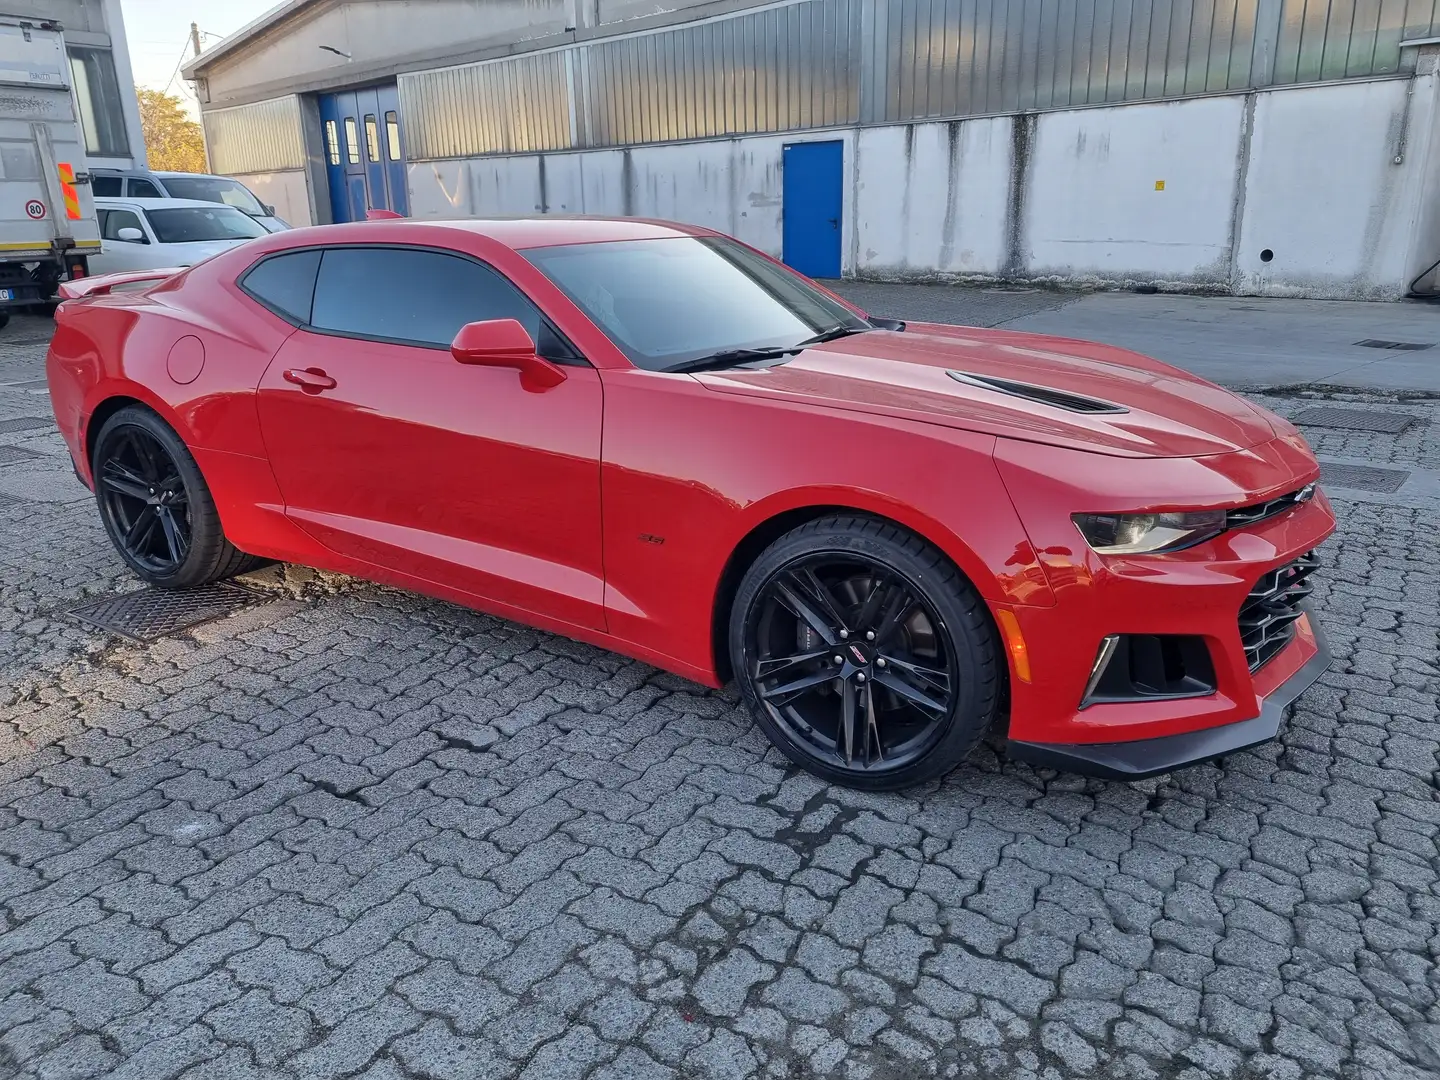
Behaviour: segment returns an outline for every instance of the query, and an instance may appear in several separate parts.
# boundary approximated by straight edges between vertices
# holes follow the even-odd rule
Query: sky
[[[166,89],[185,98],[196,112],[190,87],[178,74],[177,69],[182,56],[190,56],[189,31],[191,21],[197,22],[202,32],[202,48],[211,47],[246,24],[277,5],[277,0],[120,0],[135,80],[138,86]]]

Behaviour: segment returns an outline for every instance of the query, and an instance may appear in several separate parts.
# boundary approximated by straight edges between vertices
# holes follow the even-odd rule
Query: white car
[[[96,198],[95,203],[102,240],[102,251],[88,260],[91,274],[190,266],[210,256],[254,238],[268,235],[264,226],[236,208],[205,201],[180,199],[126,199]]]
[[[289,229],[289,224],[275,215],[275,207],[261,202],[246,186],[233,178],[217,175],[162,171],[93,168],[91,172],[92,195],[96,198],[120,198],[141,199],[160,198],[191,199],[234,206],[259,222],[271,233]]]

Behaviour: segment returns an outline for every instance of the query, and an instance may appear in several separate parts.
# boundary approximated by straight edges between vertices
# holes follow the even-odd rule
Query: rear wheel
[[[963,760],[986,732],[996,713],[1001,686],[998,643],[981,599],[947,559],[923,540],[892,524],[860,516],[836,515],[805,524],[780,538],[758,558],[741,583],[730,620],[731,661],[743,696],[767,736],[795,763],[829,781],[873,791],[901,788],[942,776]]]
[[[106,531],[121,556],[142,579],[162,588],[183,588],[202,585],[246,571],[263,562],[231,546],[224,535],[211,493],[190,452],[175,432],[151,410],[137,405],[123,408],[107,419],[96,438],[92,462],[96,499]]]

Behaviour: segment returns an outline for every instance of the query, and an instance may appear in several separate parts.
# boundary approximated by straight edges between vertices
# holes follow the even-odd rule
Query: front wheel
[[[891,790],[924,782],[948,773],[968,755],[993,722],[1000,697],[1001,661],[996,636],[981,598],[948,560],[930,544],[894,525],[865,516],[835,515],[804,524],[777,540],[751,565],[738,590],[728,630],[732,664],[743,698],[772,742],[795,763],[827,781],[868,790]]]
[[[164,588],[187,588],[205,584],[252,569],[259,561],[233,547],[224,535],[214,501],[194,458],[178,435],[156,413],[139,405],[122,408],[106,420],[96,438],[92,462],[96,499],[107,534],[122,557],[145,582]]]

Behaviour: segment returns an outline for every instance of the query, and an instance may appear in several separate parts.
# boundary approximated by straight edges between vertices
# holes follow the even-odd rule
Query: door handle
[[[322,369],[315,368],[307,369],[287,369],[283,371],[282,376],[285,380],[297,385],[306,393],[316,394],[322,391],[335,388],[337,384],[336,380],[325,373]]]

